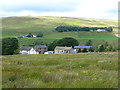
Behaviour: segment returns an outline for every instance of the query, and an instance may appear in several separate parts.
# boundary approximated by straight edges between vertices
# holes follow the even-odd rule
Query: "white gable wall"
[[[32,50],[28,51],[28,54],[39,54],[39,52],[36,52],[36,50],[32,48],[30,49]]]
[[[39,54],[39,52],[38,52],[34,49],[32,47],[29,51],[25,50],[20,51],[21,55],[22,53],[31,54]]]

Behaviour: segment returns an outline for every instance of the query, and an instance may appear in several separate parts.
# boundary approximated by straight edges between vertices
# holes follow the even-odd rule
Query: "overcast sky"
[[[118,1],[120,0],[1,0],[0,3],[0,17],[17,16],[29,16],[27,15],[36,16],[61,16],[78,17],[95,18],[112,19],[117,19],[118,17]]]

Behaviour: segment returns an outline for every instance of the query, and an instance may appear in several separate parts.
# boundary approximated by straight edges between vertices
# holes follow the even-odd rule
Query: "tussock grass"
[[[48,55],[19,55],[7,56],[3,56],[3,64],[2,69],[3,73],[2,74],[3,79],[2,83],[3,83],[2,87],[5,88],[117,88],[118,86],[118,56],[117,52],[112,52],[110,53],[92,53],[68,54],[60,54]]]

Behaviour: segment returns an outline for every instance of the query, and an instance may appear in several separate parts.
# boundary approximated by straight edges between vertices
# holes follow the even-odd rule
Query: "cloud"
[[[63,16],[76,17],[80,17],[97,18],[102,18],[113,19],[117,19],[118,15],[118,1],[120,0],[3,0],[0,4],[0,17],[7,16],[25,16],[30,14],[30,10],[32,16]]]
[[[58,11],[62,12],[67,11],[65,12],[75,10],[75,8],[78,4],[79,6],[78,0],[75,1],[71,0],[4,0],[4,1],[0,3],[0,7],[2,11],[15,12],[23,10],[30,10],[42,12],[57,11]]]

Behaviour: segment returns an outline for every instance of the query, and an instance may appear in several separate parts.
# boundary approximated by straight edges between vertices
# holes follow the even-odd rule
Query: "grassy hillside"
[[[22,31],[24,31],[24,33],[26,33],[31,32],[36,33],[40,31],[44,33],[46,34],[44,35],[48,34],[58,26],[61,25],[68,25],[81,26],[85,26],[94,27],[92,26],[103,27],[101,26],[106,27],[104,26],[109,27],[109,26],[116,27],[117,27],[117,22],[110,20],[106,20],[90,19],[81,18],[69,17],[58,17],[46,16],[43,16],[39,17],[12,17],[4,18],[2,19],[3,27],[2,25],[3,29],[3,37],[8,35],[13,36],[21,35],[23,33]],[[11,31],[11,33],[6,33],[6,31]],[[115,29],[114,30],[115,32]]]
[[[45,37],[41,38],[41,41],[44,41],[48,43],[48,44],[54,40],[56,39],[60,39],[64,37],[72,37],[77,39],[80,43],[80,44],[84,44],[80,42],[82,42],[86,40],[93,39],[91,40],[95,41],[99,40],[99,42],[104,41],[102,40],[109,41],[111,40],[112,44],[116,41],[116,44],[114,45],[117,45],[117,39],[114,35],[114,33],[117,33],[117,22],[113,21],[114,20],[90,19],[83,18],[69,17],[59,17],[47,16],[33,17],[29,17],[25,16],[27,17],[10,17],[4,18],[2,19],[3,27],[3,37],[15,37],[20,36],[24,34],[27,34],[31,32],[31,33],[36,35],[40,32],[41,32],[45,35],[43,36]],[[59,25],[65,25],[80,26],[84,26],[95,27],[93,26],[100,27],[107,27],[112,26],[114,30],[112,33],[106,32],[107,33],[87,32],[65,32],[61,33],[57,32],[53,32],[57,26],[61,26]],[[19,40],[21,46],[22,45],[26,45],[33,44],[38,38],[24,38]]]
[[[118,54],[117,52],[115,53],[97,53],[89,54],[91,53],[72,54],[46,55],[21,55],[3,56],[2,64],[3,62],[2,71],[2,80],[3,88],[117,88],[118,86]]]

